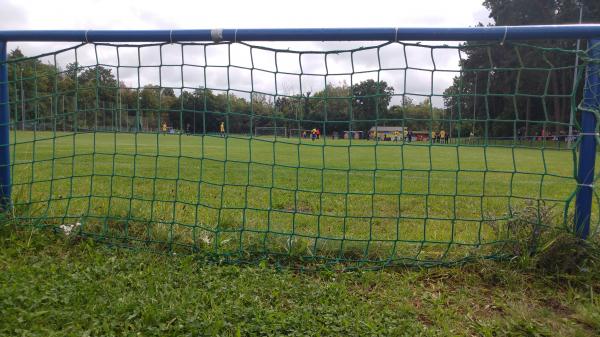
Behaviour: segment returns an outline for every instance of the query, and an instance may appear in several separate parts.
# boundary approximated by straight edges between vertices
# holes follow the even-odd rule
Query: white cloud
[[[188,28],[243,28],[316,27],[377,27],[416,26],[429,27],[458,26],[462,27],[476,24],[478,20],[485,19],[481,0],[466,0],[444,1],[437,0],[364,2],[355,0],[337,1],[309,0],[283,2],[276,0],[233,1],[143,0],[79,0],[75,1],[61,0],[48,1],[44,0],[1,0],[3,12],[13,13],[18,11],[25,12],[28,21],[21,23],[12,21],[0,23],[4,29],[109,29],[113,28],[130,29],[153,28],[157,29]]]
[[[109,0],[49,1],[40,0],[18,1],[0,0],[0,29],[188,29],[217,28],[352,27],[460,27],[473,26],[479,22],[488,23],[487,12],[481,4],[481,0],[444,1],[434,0],[384,2],[303,0],[298,2],[264,1],[212,1],[208,2],[175,0],[167,1],[150,0],[138,1]],[[397,94],[407,90],[413,93],[432,94],[431,71],[380,71],[376,49],[354,54],[350,63],[350,53],[327,56],[327,72],[345,74],[353,64],[355,70],[376,71],[363,74],[330,76],[328,80],[334,82],[346,80],[355,82],[360,79],[379,77],[395,87]],[[254,72],[255,90],[273,91],[276,84],[279,92],[293,93],[302,85],[303,91],[315,91],[324,86],[324,78],[320,76],[302,76],[284,75],[276,77],[262,72]],[[325,54],[303,56],[300,61],[297,54],[278,53],[278,70],[293,69],[297,73],[301,61],[304,73],[325,73]],[[232,50],[232,63],[247,66],[253,61],[254,67],[274,69],[274,53],[253,49],[251,60],[249,48],[236,45]],[[266,44],[282,49],[307,50],[348,49],[375,43],[353,42],[319,43],[281,43]],[[239,75],[229,80],[219,71],[214,70],[215,76],[206,78],[207,85],[212,83],[219,87],[249,89],[249,73],[242,70],[236,71]],[[181,55],[194,64],[204,65],[202,48],[184,53],[178,45],[167,53],[168,45],[163,50],[163,57],[176,58],[172,60],[163,59],[163,63],[181,64]],[[407,50],[408,67],[433,69],[430,49],[410,46]],[[122,68],[118,70],[122,80],[133,87],[151,81],[156,82],[158,77],[151,69],[144,69],[138,79],[137,72]],[[205,80],[179,75],[174,67],[161,71],[161,79],[164,84],[180,87],[189,83],[200,84]],[[19,47],[29,56],[71,45],[56,43],[18,43],[9,43],[9,49]],[[404,55],[400,44],[385,46],[380,51],[383,66],[402,66]],[[457,69],[458,54],[436,49],[434,56],[436,69]],[[433,93],[437,94],[450,84],[454,73],[435,72]],[[80,63],[94,64],[96,55],[91,48],[83,48],[77,51]],[[116,65],[116,48],[106,48],[97,54],[104,62]],[[208,63],[220,59],[227,64],[227,48],[207,52]],[[141,61],[144,66],[159,60],[158,48],[149,48]],[[120,49],[120,64],[137,63],[135,52]],[[61,67],[75,56],[71,52],[60,56],[58,62]],[[186,66],[190,74],[200,73]],[[441,99],[435,99],[434,104],[441,105]],[[407,83],[404,89],[404,75]]]
[[[0,5],[2,9],[0,12],[0,28],[5,29],[14,29],[18,27],[26,26],[28,22],[25,8],[4,0],[0,1]]]

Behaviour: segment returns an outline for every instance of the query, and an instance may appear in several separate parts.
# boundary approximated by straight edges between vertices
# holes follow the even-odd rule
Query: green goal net
[[[475,258],[501,258],[533,250],[544,233],[572,229],[581,126],[578,122],[586,67],[591,61],[584,46],[577,53],[574,41],[506,43],[309,43],[267,44],[236,42],[132,44],[81,43],[43,54],[31,45],[9,51],[8,70],[12,188],[12,211],[6,217],[19,226],[51,227],[58,232],[93,238],[112,245],[163,252],[204,254],[225,262],[250,263],[266,259],[303,268],[333,264],[362,267],[451,264]],[[597,223],[597,206],[594,202],[592,224]]]

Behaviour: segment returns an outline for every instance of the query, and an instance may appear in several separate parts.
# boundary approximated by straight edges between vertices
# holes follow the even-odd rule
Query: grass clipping
[[[572,230],[573,226],[570,226],[571,230],[566,230],[558,226],[549,226],[555,218],[552,207],[548,206],[542,201],[538,203],[528,202],[522,207],[513,212],[513,218],[508,222],[506,227],[508,234],[513,240],[504,246],[503,251],[508,255],[520,259],[527,264],[532,264],[536,268],[549,273],[572,274],[597,270],[600,266],[600,244],[597,237],[593,236],[586,240],[579,238]]]

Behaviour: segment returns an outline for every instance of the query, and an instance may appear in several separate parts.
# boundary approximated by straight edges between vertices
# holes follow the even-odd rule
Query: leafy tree
[[[354,98],[353,105],[353,112],[351,118],[355,121],[353,127],[354,130],[358,130],[367,131],[374,123],[372,122],[382,115],[385,115],[394,92],[393,86],[392,88],[384,81],[377,82],[371,79],[368,79],[352,86],[352,93]]]
[[[12,108],[17,114],[17,118],[23,122],[23,118],[30,121],[34,119],[36,124],[52,124],[54,114],[56,113],[56,100],[55,96],[47,94],[55,91],[55,85],[57,81],[57,75],[55,67],[52,65],[42,63],[39,59],[33,58],[26,59],[21,50],[18,48],[8,54],[8,61],[21,60],[15,63],[9,63],[8,76],[9,83],[16,83],[9,86],[9,97],[14,98],[16,104]]]
[[[119,86],[115,77],[112,73],[112,70],[99,65],[84,69],[79,75],[78,79],[80,87],[82,87],[82,91],[88,95],[86,99],[88,103],[94,100],[89,97],[95,98],[99,102],[115,102],[117,93]]]
[[[405,100],[405,104],[403,106],[397,105],[391,106],[385,115],[383,120],[379,122],[379,125],[386,126],[402,126],[410,130],[417,131],[429,131],[433,130],[437,131],[442,128],[449,131],[449,125],[442,120],[450,118],[448,116],[444,116],[444,110],[433,106],[430,99],[426,98],[421,102],[415,104],[412,99]]]
[[[447,112],[456,112],[463,118],[474,118],[470,114],[474,112],[477,120],[495,120],[493,124],[480,122],[475,124],[476,133],[486,133],[490,136],[505,136],[539,134],[544,126],[543,121],[550,120],[554,123],[552,133],[565,133],[565,126],[558,123],[568,123],[570,114],[570,94],[573,83],[573,73],[574,55],[570,53],[553,52],[549,49],[543,49],[507,43],[503,45],[493,45],[489,47],[477,47],[481,43],[471,41],[460,46],[468,57],[461,61],[461,67],[466,70],[454,80],[453,85],[445,91],[445,104]],[[490,18],[494,19],[495,25],[521,25],[575,23],[578,19],[578,9],[575,0],[486,0],[483,4],[490,12]],[[532,41],[531,45],[544,48],[575,49],[575,41],[571,40]],[[592,22],[600,18],[600,2],[585,1],[584,20]],[[581,98],[582,89],[580,85],[576,97]],[[517,124],[513,124],[515,119],[522,120]],[[526,68],[537,68],[542,70],[527,70]],[[492,93],[484,98],[483,93]],[[545,72],[546,68],[553,68]],[[584,43],[582,49],[586,48]]]

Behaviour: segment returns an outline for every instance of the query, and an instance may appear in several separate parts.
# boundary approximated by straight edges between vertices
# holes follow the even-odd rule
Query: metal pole
[[[122,108],[121,89],[120,87],[117,93],[118,94],[117,99],[117,106],[118,106],[117,110],[118,122],[117,131],[119,131],[120,133],[122,126]]]
[[[7,59],[7,41],[0,41],[0,211],[8,211],[11,207],[11,178],[10,155],[10,120],[8,76],[8,67],[6,63]]]
[[[22,129],[24,132],[25,128],[25,113],[24,96],[23,77],[23,68],[20,68],[20,75],[21,93],[20,91],[21,97],[21,105]]]
[[[474,91],[473,114],[473,120],[472,129],[473,137],[475,134],[475,126],[476,112],[476,108],[477,90],[477,86],[478,72],[475,72],[475,82]]]
[[[466,28],[446,27],[415,28],[403,27],[361,28],[297,28],[275,29],[245,29],[241,28],[227,29],[169,30],[0,30],[0,41],[77,42],[162,42],[209,41],[216,42],[227,41],[384,41],[500,41],[565,39],[594,38],[600,35],[600,24],[586,24],[584,25],[546,25],[470,27]]]
[[[449,134],[449,138],[453,138],[452,130],[453,128],[452,124],[453,118],[453,104],[451,104],[450,107],[450,111]]]
[[[575,232],[581,239],[586,239],[589,234],[592,200],[593,195],[594,171],[596,156],[596,118],[592,110],[600,108],[600,65],[596,61],[600,60],[600,39],[589,41],[589,56],[593,61],[588,63],[585,83],[583,107],[581,114],[581,119],[582,131],[579,137],[582,137],[579,152],[579,160],[577,180],[578,184],[578,189],[576,197],[575,216]]]
[[[193,134],[197,133],[196,132],[196,99],[193,95],[192,97],[193,105]]]
[[[62,121],[63,127],[63,131],[66,131],[66,127],[67,119],[65,108],[65,97],[66,96],[62,95],[62,109],[63,119],[62,117],[63,123]]]
[[[580,45],[580,39],[577,39],[576,46],[576,51],[577,51],[575,59],[575,63],[573,80],[572,93],[576,99],[577,93],[576,94],[577,87],[578,68]],[[571,111],[569,123],[568,138],[567,142],[569,147],[571,146],[573,131],[573,126],[575,115],[575,105],[571,103]],[[579,7],[579,24],[583,23],[582,22],[583,8],[583,4],[580,0],[576,3]]]
[[[135,117],[135,132],[140,132],[141,125],[140,118],[140,111],[141,101],[142,97],[139,96],[139,92],[138,90],[137,108],[136,106]]]
[[[305,117],[308,116],[309,112],[309,98],[311,94],[311,92],[307,92],[306,95],[305,99],[304,97],[304,102],[303,113],[301,117],[301,119],[303,122]],[[350,125],[351,129],[349,130],[354,130],[354,126]],[[301,129],[304,129],[304,125],[302,125]],[[312,129],[312,125],[310,128]]]
[[[98,109],[100,109],[100,108],[99,104],[95,104],[94,107],[94,131],[97,131],[99,126],[98,125]]]

